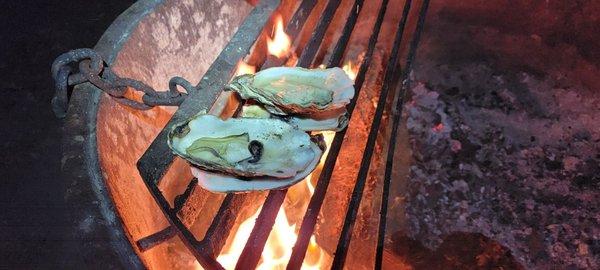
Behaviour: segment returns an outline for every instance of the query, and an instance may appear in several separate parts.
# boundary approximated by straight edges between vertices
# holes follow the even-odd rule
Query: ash
[[[446,236],[457,232],[480,233],[496,241],[510,250],[513,256],[526,268],[575,268],[600,269],[600,93],[595,93],[582,86],[564,85],[556,77],[540,79],[525,73],[508,75],[496,73],[488,64],[471,64],[459,66],[442,65],[427,68],[427,83],[415,83],[404,110],[413,154],[406,201],[406,213],[408,220],[408,235],[429,248],[436,249]]]

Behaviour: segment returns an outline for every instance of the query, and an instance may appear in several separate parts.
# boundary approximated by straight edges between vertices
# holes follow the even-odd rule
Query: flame
[[[275,23],[273,31],[273,38],[267,38],[267,45],[269,54],[273,55],[279,58],[283,58],[289,54],[291,46],[291,39],[284,31],[283,18],[279,15],[275,17]]]
[[[256,67],[248,64],[241,60],[240,60],[237,65],[237,69],[235,75],[236,76],[247,74],[252,74],[256,73]]]
[[[349,60],[343,67],[344,72],[351,78],[349,79],[355,80],[356,77],[360,67],[360,65],[356,65],[352,60]]]
[[[272,230],[265,245],[260,262],[256,269],[268,270],[273,269],[285,269],[286,266],[291,256],[293,244],[291,244],[296,242],[298,236],[299,224],[294,224],[290,222],[283,206],[279,210]],[[238,259],[254,226],[261,209],[260,207],[253,215],[241,223],[232,240],[231,245],[218,256],[217,261],[226,269],[234,269]],[[302,269],[321,269],[324,265],[328,254],[319,246],[313,234],[310,239]],[[304,181],[308,191],[303,194],[295,194],[303,197],[307,203],[314,192],[315,187],[312,182],[312,173]],[[335,132],[331,131],[326,131],[321,133],[324,137],[325,142],[329,146],[334,138]],[[328,148],[323,155],[316,171],[320,171],[328,153]],[[287,192],[301,192],[302,189],[291,189]]]

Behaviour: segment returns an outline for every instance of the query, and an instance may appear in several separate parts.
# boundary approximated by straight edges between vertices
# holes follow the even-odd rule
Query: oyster
[[[240,116],[246,118],[271,118],[271,114],[261,106],[259,105],[245,105],[242,107],[242,111],[240,115]]]
[[[325,130],[339,131],[345,128],[348,123],[347,111],[344,109],[329,111],[314,114],[310,116],[294,115],[282,116],[272,115],[264,108],[258,105],[246,105],[242,107],[241,117],[254,118],[278,118],[304,131],[327,131]]]
[[[316,112],[340,109],[350,102],[354,95],[353,82],[342,69],[336,67],[327,69],[308,69],[297,67],[276,67],[263,70],[255,74],[247,74],[239,76],[233,79],[226,89],[235,91],[244,99],[253,99],[261,103],[270,113],[278,115],[297,114],[309,115]]]
[[[310,136],[304,132],[283,121],[276,119],[248,118],[237,118],[224,120],[212,115],[198,115],[185,123],[175,127],[170,133],[168,144],[175,153],[202,169],[244,177],[259,177],[282,178],[286,179],[295,177],[300,173],[314,170],[309,166],[320,159],[322,151],[315,151],[316,147]]]
[[[192,173],[198,180],[198,184],[208,191],[219,193],[244,192],[265,190],[282,189],[286,188],[295,184],[307,177],[317,166],[320,158],[317,158],[312,160],[304,170],[299,172],[297,175],[287,178],[278,178],[267,176],[244,179],[230,175],[207,171],[192,167]],[[320,144],[311,143],[310,148],[314,151],[316,156],[320,157],[323,153],[323,149],[322,136]]]

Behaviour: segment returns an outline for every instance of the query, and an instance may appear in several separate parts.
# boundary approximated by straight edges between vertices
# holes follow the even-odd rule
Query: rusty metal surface
[[[96,142],[96,121],[100,91],[88,84],[77,86],[80,90],[73,94],[69,110],[64,123],[62,170],[63,176],[71,181],[69,188],[72,192],[64,200],[69,204],[78,205],[78,208],[73,210],[74,224],[96,224],[88,227],[75,226],[73,241],[82,241],[89,249],[79,251],[78,255],[85,260],[102,259],[104,267],[111,268],[144,269],[144,267],[132,248],[122,227],[121,221],[105,186],[100,167]],[[110,63],[114,60],[126,39],[142,18],[163,1],[146,0],[137,2],[117,18],[98,42],[95,48]]]
[[[137,257],[126,239],[137,239],[166,226],[166,221],[160,218],[160,211],[156,206],[136,172],[135,162],[156,134],[168,119],[170,111],[158,107],[138,114],[115,102],[89,84],[84,84],[74,91],[72,107],[66,118],[67,144],[64,160],[69,174],[81,178],[80,184],[88,185],[91,178],[96,192],[105,194],[102,199],[89,199],[108,206],[103,210],[108,217],[106,223],[119,229],[122,234],[116,238],[129,252],[119,252],[126,256],[131,256],[141,268],[140,258],[147,267],[158,268],[173,264],[165,259],[168,247],[159,248]],[[131,8],[129,13],[140,13],[144,15],[136,19],[135,24],[128,25],[128,21],[116,20],[113,27],[122,31],[104,37],[98,44],[96,48],[107,62],[113,65],[116,74],[142,80],[153,88],[166,89],[169,76],[180,74],[187,78],[201,74],[205,69],[204,63],[210,63],[235,29],[251,8],[245,2],[229,1],[202,2],[224,12],[224,14],[199,6],[200,2],[188,1],[142,1]],[[212,12],[223,19],[214,32],[190,31],[185,36],[184,29],[199,29],[217,20],[200,12]],[[211,38],[216,48],[191,48],[186,43],[203,43],[209,34],[215,34]],[[162,41],[173,36],[159,35],[166,30],[176,32],[174,39],[164,47]],[[175,62],[186,64],[176,69],[169,65]],[[185,258],[175,256],[174,261],[189,261]],[[120,216],[127,231],[122,231]],[[180,50],[172,50],[176,41]],[[111,252],[119,251],[117,243]],[[164,57],[170,57],[169,61],[162,62]],[[80,154],[85,151],[85,158]],[[116,206],[109,206],[114,201]]]
[[[232,38],[230,43],[213,63],[196,87],[202,92],[191,96],[183,103],[138,162],[138,168],[143,178],[155,184],[159,182],[174,158],[166,143],[167,134],[172,126],[203,110],[207,111],[216,99],[221,90],[222,85],[226,84],[232,75],[238,61],[248,54],[250,48],[260,33],[263,28],[256,25],[263,25],[260,20],[256,19],[247,24],[241,25],[236,34]],[[261,4],[253,10],[255,18],[261,17],[265,22],[279,1],[271,0]],[[253,41],[250,44],[248,40]]]
[[[123,78],[117,75],[111,70],[110,66],[104,67],[104,62],[98,52],[88,48],[80,48],[62,54],[53,62],[51,70],[56,85],[55,94],[51,103],[56,116],[60,118],[65,117],[68,106],[68,86],[77,85],[82,83],[89,82],[112,97],[118,102],[129,107],[140,110],[148,110],[156,106],[177,106],[181,104],[188,94],[196,91],[194,87],[188,81],[181,77],[175,76],[169,80],[169,89],[165,91],[158,91],[141,81],[129,78]],[[127,94],[130,89],[142,93],[141,102]],[[79,67],[76,73],[71,67],[76,63]],[[186,92],[180,92],[177,87],[182,87]]]
[[[160,184],[158,180],[167,173],[167,169],[172,163],[173,157],[166,144],[166,135],[169,126],[179,122],[205,108],[208,110],[221,90],[221,86],[227,82],[233,73],[238,61],[246,55],[262,30],[270,15],[280,2],[272,0],[263,2],[254,8],[225,48],[209,68],[198,86],[200,92],[192,94],[180,107],[169,122],[145,153],[138,163],[138,169],[146,185],[163,212],[168,218],[169,223],[176,228],[184,243],[204,268],[221,268],[211,255],[212,250],[220,250],[228,234],[221,234],[224,236],[222,241],[217,238],[206,245],[199,242],[175,213],[169,211],[169,203],[163,195],[158,186]],[[226,224],[233,224],[234,218],[228,218]]]
[[[420,8],[418,23],[412,38],[409,52],[400,77],[399,89],[396,90],[396,95],[392,107],[392,122],[390,139],[388,146],[382,192],[382,202],[380,207],[380,211],[378,235],[378,240],[376,250],[375,269],[380,269],[383,267],[384,245],[387,219],[388,203],[392,173],[392,169],[394,164],[394,157],[398,131],[402,109],[409,83],[409,74],[412,69],[412,64],[415,58],[421,34],[425,24],[425,20],[429,4],[429,0],[424,0]],[[405,13],[407,17],[408,9]]]
[[[334,260],[332,265],[332,269],[342,269],[344,266],[353,231],[356,218],[362,198],[369,170],[374,149],[382,119],[390,87],[396,83],[399,78],[397,74],[400,46],[402,41],[404,41],[404,32],[409,11],[411,7],[411,0],[405,1],[403,16],[398,25],[390,58],[387,65],[384,80],[372,122],[370,126],[366,144],[361,161],[356,181],[348,207],[345,216],[344,222],[336,250]]]

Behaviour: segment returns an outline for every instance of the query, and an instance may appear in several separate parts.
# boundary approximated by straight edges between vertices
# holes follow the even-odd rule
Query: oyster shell
[[[319,160],[322,152],[315,151],[315,143],[311,141],[311,137],[304,132],[283,121],[276,119],[248,118],[236,118],[224,120],[212,115],[198,115],[187,122],[177,126],[170,132],[168,144],[174,153],[184,158],[201,169],[219,172],[242,177],[251,177],[292,178],[309,169],[309,165]]]
[[[248,74],[239,76],[233,79],[226,89],[235,91],[244,99],[253,99],[261,103],[270,113],[278,115],[286,115],[292,113],[309,115],[315,112],[341,109],[350,102],[354,95],[353,82],[341,68],[317,69],[308,69],[297,67],[276,67],[263,70],[255,74]]]
[[[321,113],[317,113],[310,116],[294,115],[282,116],[272,115],[264,108],[258,105],[246,105],[242,107],[241,117],[254,118],[275,118],[280,119],[304,131],[325,131],[329,130],[334,131],[339,131],[344,129],[348,123],[348,119],[346,109],[328,111]]]
[[[305,169],[293,177],[285,178],[278,178],[266,176],[249,179],[244,179],[230,175],[201,170],[195,167],[192,167],[192,173],[198,180],[198,184],[208,191],[219,193],[234,193],[265,190],[282,189],[286,188],[295,184],[302,180],[306,177],[315,169],[319,162],[319,158],[317,158],[312,160]],[[315,152],[316,156],[320,157],[323,152],[323,148],[314,143],[309,146]]]
[[[258,105],[245,105],[242,107],[242,111],[240,115],[240,116],[246,118],[271,118],[271,114],[265,109],[262,106]]]

